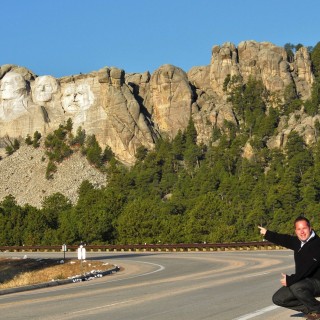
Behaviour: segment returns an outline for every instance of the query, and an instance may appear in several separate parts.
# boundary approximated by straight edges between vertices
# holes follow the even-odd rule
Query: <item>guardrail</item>
[[[261,241],[259,242],[245,242],[223,243],[213,243],[171,244],[143,244],[121,245],[86,245],[85,247],[87,252],[106,252],[129,251],[166,251],[170,252],[201,251],[216,251],[249,250],[264,250],[281,249],[281,247],[267,241]],[[49,246],[45,245],[30,246],[26,245],[27,246],[0,246],[0,251],[3,252],[49,252],[47,251],[56,252],[63,251],[62,246],[56,245]],[[78,249],[78,245],[66,245],[66,252],[75,251]]]

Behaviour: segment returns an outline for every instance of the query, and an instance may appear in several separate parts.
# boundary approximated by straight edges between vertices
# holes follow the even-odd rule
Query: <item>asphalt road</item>
[[[94,280],[4,295],[0,296],[0,319],[29,319],[64,320],[68,319],[121,320],[238,320],[257,319],[261,320],[302,319],[299,313],[274,306],[271,300],[272,294],[279,288],[281,272],[291,273],[293,269],[293,258],[290,251],[283,250],[279,251],[245,251],[160,253],[88,253],[86,257],[104,260],[122,267],[123,271]],[[27,253],[28,257],[61,257],[61,254],[45,253]],[[9,256],[22,256],[26,253],[0,253],[0,257]],[[67,253],[67,257],[77,257],[75,253]]]

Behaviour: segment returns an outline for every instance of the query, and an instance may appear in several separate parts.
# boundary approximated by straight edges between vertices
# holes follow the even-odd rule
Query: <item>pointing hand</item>
[[[260,234],[265,235],[267,231],[268,230],[260,226],[257,227],[260,229]]]

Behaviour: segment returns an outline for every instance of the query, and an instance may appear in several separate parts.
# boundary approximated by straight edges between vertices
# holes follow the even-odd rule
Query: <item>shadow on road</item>
[[[305,318],[305,315],[302,313],[296,313],[298,314],[294,314],[289,317],[293,318]]]

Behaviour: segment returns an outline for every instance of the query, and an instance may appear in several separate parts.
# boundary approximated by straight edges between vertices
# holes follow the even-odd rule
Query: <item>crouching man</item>
[[[315,298],[320,295],[320,239],[312,229],[308,219],[301,216],[296,219],[294,223],[295,231],[296,236],[276,233],[259,226],[260,232],[266,240],[294,251],[295,273],[291,275],[282,274],[281,282],[282,286],[272,297],[273,303],[279,306],[305,313],[307,319],[320,319],[320,302]]]

